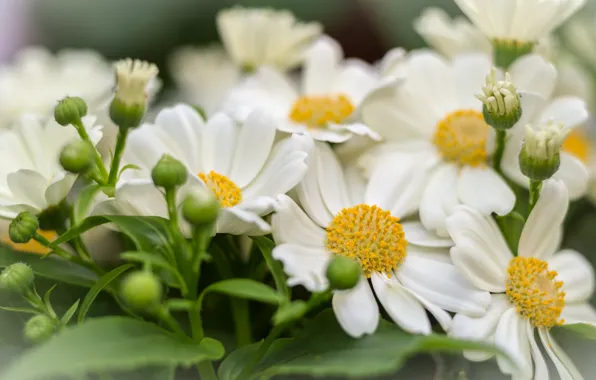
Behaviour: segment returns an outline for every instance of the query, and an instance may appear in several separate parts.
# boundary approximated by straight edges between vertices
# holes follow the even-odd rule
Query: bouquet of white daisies
[[[316,23],[298,21],[290,12],[236,7],[219,12],[216,21],[224,47],[184,48],[171,57],[172,74],[187,102],[159,108],[150,102],[161,85],[155,64],[127,58],[111,66],[93,52],[71,51],[54,56],[42,49],[28,49],[0,73],[0,215],[3,219],[0,286],[13,297],[0,308],[18,316],[13,327],[30,343],[8,362],[0,377],[9,380],[68,378],[130,378],[132,370],[149,379],[250,380],[292,375],[362,378],[395,374],[415,354],[455,353],[456,371],[441,378],[467,379],[467,361],[495,360],[501,372],[514,380],[546,379],[585,379],[551,334],[563,328],[578,333],[577,338],[596,339],[596,311],[588,302],[594,290],[594,269],[582,253],[561,247],[569,204],[588,194],[592,176],[586,127],[588,121],[589,71],[596,67],[593,51],[585,47],[591,26],[573,22],[564,33],[574,57],[550,33],[582,7],[584,0],[455,0],[468,19],[452,19],[439,9],[427,9],[414,26],[432,48],[410,51],[394,48],[376,65],[344,57],[341,46]],[[0,351],[10,352],[10,343],[1,342]]]

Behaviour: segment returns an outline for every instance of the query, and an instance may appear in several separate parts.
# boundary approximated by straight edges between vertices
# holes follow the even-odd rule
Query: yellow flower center
[[[210,170],[209,174],[200,173],[197,175],[201,178],[208,188],[212,190],[219,202],[221,206],[225,208],[234,206],[240,203],[242,199],[242,193],[240,188],[232,181],[225,176]]]
[[[369,278],[373,272],[385,273],[388,275],[402,263],[406,255],[407,241],[402,227],[397,217],[392,216],[389,212],[378,207],[362,204],[352,207],[342,209],[331,222],[327,228],[327,247],[330,252],[357,260],[361,265],[364,274]]]
[[[434,136],[433,141],[441,154],[444,160],[456,163],[460,166],[480,166],[485,165],[487,160],[486,143],[489,131],[489,127],[485,122],[481,112],[473,110],[459,110],[449,114],[444,118],[438,122]]]
[[[541,327],[550,328],[564,321],[559,319],[565,304],[565,292],[561,290],[563,281],[556,281],[557,272],[548,270],[548,263],[537,258],[515,257],[510,261],[508,272],[509,277],[506,284],[506,294],[510,302],[515,305],[519,314],[528,319],[534,327]]]
[[[1,242],[11,247],[14,251],[33,253],[37,254],[44,255],[50,252],[50,249],[42,245],[33,239],[26,243],[13,243],[8,234],[9,233],[5,233],[1,240]],[[48,231],[39,229],[37,232],[48,240],[51,241],[55,240],[59,236],[55,231],[49,230]]]
[[[590,142],[584,130],[577,128],[572,130],[565,140],[562,145],[563,150],[568,153],[576,157],[586,164],[590,156]]]
[[[324,127],[330,123],[339,124],[348,118],[354,112],[355,107],[346,96],[341,94],[333,96],[305,96],[301,97],[294,103],[289,116],[294,122],[305,124],[309,127],[314,128],[319,128]]]

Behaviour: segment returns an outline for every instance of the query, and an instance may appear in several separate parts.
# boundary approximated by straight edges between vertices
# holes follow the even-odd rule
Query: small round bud
[[[28,289],[30,289],[34,280],[34,274],[31,268],[27,264],[21,263],[15,263],[5,268],[0,275],[0,287],[22,294]]]
[[[111,120],[122,130],[126,130],[138,127],[141,123],[146,111],[146,107],[144,103],[136,104],[128,104],[115,97],[110,105],[109,111]]]
[[[165,188],[166,189],[172,189],[185,183],[187,179],[187,169],[182,163],[173,157],[167,154],[164,154],[152,170],[151,174],[153,181],[156,186]]]
[[[60,163],[66,171],[77,174],[85,172],[92,166],[94,157],[94,147],[88,141],[78,140],[73,142],[72,142],[65,146],[62,151],[59,158]]]
[[[362,275],[362,271],[359,263],[345,256],[335,255],[327,267],[326,276],[332,289],[345,290],[353,288],[359,281]]]
[[[54,116],[57,123],[64,126],[78,122],[87,114],[87,104],[82,98],[78,97],[66,97],[58,102],[54,110]]]
[[[519,155],[519,163],[521,172],[531,180],[542,181],[552,177],[558,171],[560,164],[560,148],[568,133],[569,129],[560,124],[556,124],[552,122],[548,122],[545,126],[534,130],[530,125],[526,126],[526,132]]]
[[[159,303],[162,297],[163,291],[162,283],[160,281],[153,273],[146,271],[138,271],[130,274],[124,279],[121,285],[121,296],[128,305],[137,310],[147,310]]]
[[[24,211],[18,214],[11,222],[9,226],[9,235],[11,239],[14,243],[26,243],[30,241],[33,237],[39,228],[39,222],[37,217],[29,212]]]
[[[522,112],[520,97],[514,84],[512,83],[510,75],[506,72],[504,80],[497,80],[497,72],[494,66],[486,77],[486,82],[482,89],[483,93],[475,96],[483,102],[483,116],[486,123],[496,129],[503,130],[512,128],[521,118]]]
[[[182,214],[185,219],[192,225],[199,226],[213,223],[217,218],[220,209],[220,205],[214,194],[210,191],[204,188],[197,187],[185,197],[181,204]]]
[[[49,317],[45,315],[40,314],[33,317],[25,324],[24,330],[24,334],[27,339],[31,342],[36,343],[40,343],[46,340],[52,336],[56,330],[56,322]]]

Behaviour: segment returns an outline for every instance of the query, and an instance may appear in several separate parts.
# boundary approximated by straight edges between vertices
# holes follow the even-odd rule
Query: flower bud
[[[213,193],[207,189],[201,187],[197,187],[185,197],[181,205],[183,217],[191,224],[197,226],[206,225],[214,222],[217,218],[220,209],[220,205],[217,199]]]
[[[497,81],[497,73],[494,66],[486,77],[486,84],[482,88],[483,93],[475,96],[483,102],[483,114],[485,122],[496,129],[505,130],[514,126],[521,118],[522,112],[520,97],[515,86],[511,81],[511,76],[506,72],[504,81]]]
[[[115,66],[117,81],[117,87],[115,96],[110,106],[110,116],[113,122],[119,126],[121,130],[125,130],[139,126],[146,112],[146,107],[147,99],[146,88],[148,84],[158,73],[158,69],[154,64],[138,60],[127,59],[116,62]]]
[[[60,163],[66,171],[77,174],[85,172],[92,166],[94,157],[94,147],[88,141],[78,140],[73,142],[72,142],[65,146],[62,151],[59,158]]]
[[[54,110],[54,117],[57,123],[63,126],[74,124],[81,121],[81,120],[87,113],[87,104],[82,98],[78,97],[66,97],[59,101]]]
[[[18,214],[11,222],[9,226],[9,235],[11,239],[14,243],[26,243],[30,241],[33,237],[39,228],[39,222],[37,217],[29,212],[24,211]]]
[[[188,176],[186,167],[179,161],[173,157],[167,154],[164,154],[152,170],[151,174],[153,182],[156,186],[165,188],[166,189],[171,189],[183,185],[186,181]]]
[[[31,268],[26,263],[15,263],[5,268],[0,275],[0,288],[8,289],[17,293],[22,294],[26,291],[31,288],[34,280],[34,274]]]
[[[326,276],[332,289],[345,290],[353,288],[359,281],[362,275],[362,271],[359,263],[345,256],[337,255],[332,258],[332,259],[327,268]]]
[[[56,324],[54,320],[46,315],[41,314],[33,317],[25,324],[24,330],[24,334],[27,339],[31,342],[36,343],[40,343],[46,340],[52,336],[56,330]]]
[[[564,127],[560,124],[555,124],[550,120],[546,125],[537,130],[533,129],[530,125],[526,126],[526,133],[519,156],[520,169],[524,175],[532,180],[539,181],[546,180],[556,173],[560,165],[560,147],[570,130]]]
[[[121,295],[124,301],[130,306],[136,310],[147,310],[156,305],[161,301],[163,290],[162,284],[158,278],[151,272],[147,271],[137,271],[128,275],[123,281],[121,285]]]

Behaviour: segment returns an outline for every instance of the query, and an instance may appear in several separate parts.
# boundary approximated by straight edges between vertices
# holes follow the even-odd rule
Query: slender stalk
[[[86,141],[92,144],[94,148],[94,157],[95,163],[101,177],[101,184],[105,184],[108,178],[108,174],[107,170],[99,153],[95,147],[88,134],[83,124],[80,121],[74,124],[73,124],[82,140]]]
[[[163,322],[174,332],[179,335],[187,338],[186,334],[179,325],[177,321],[173,318],[169,312],[163,305],[159,305],[154,312],[156,317],[157,317]]]
[[[68,252],[59,246],[51,246],[51,242],[41,235],[36,232],[33,239],[45,247],[52,249],[58,256],[66,260],[79,265],[87,268],[91,270],[100,276],[104,274],[104,271],[91,260],[87,260],[81,257],[72,255]]]
[[[173,233],[178,234],[180,233],[180,228],[178,220],[178,211],[176,203],[176,189],[166,189],[165,196],[168,210],[168,214],[173,231]]]
[[[218,378],[215,371],[211,361],[207,360],[206,360],[199,362],[196,366],[201,380],[218,380]]]
[[[496,147],[495,152],[493,158],[493,167],[497,173],[502,174],[501,167],[501,162],[503,157],[506,141],[506,131],[497,129],[495,129],[496,135]]]
[[[250,322],[250,317],[248,303],[246,300],[240,299],[232,300],[232,311],[236,334],[237,346],[239,347],[243,347],[252,343],[252,338]]]
[[[108,185],[114,186],[116,184],[118,177],[120,164],[125,146],[128,133],[128,129],[121,129],[118,134],[114,155],[111,165],[108,180]]]
[[[528,215],[530,214],[537,202],[539,198],[541,189],[542,187],[542,181],[532,180],[530,180],[530,193],[529,206]]]

